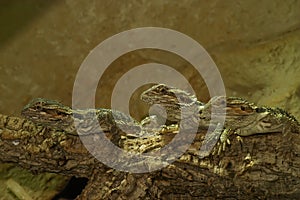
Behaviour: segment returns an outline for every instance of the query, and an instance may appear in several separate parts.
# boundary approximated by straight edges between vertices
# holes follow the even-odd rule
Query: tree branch
[[[230,136],[231,144],[221,155],[211,155],[202,159],[198,155],[199,144],[204,140],[205,132],[198,132],[195,141],[187,152],[172,164],[158,171],[142,174],[134,174],[122,172],[111,169],[98,161],[86,150],[79,137],[43,127],[21,118],[0,115],[0,161],[5,162],[10,162],[34,172],[51,172],[69,176],[86,177],[90,180],[82,193],[77,199],[205,199],[209,198],[222,199],[226,198],[233,199],[251,199],[259,197],[261,199],[297,199],[300,194],[300,134],[287,131],[283,133],[265,134],[242,137],[242,143],[235,134]],[[161,145],[155,148],[160,149],[172,137],[164,132]],[[125,137],[125,141],[130,139]]]

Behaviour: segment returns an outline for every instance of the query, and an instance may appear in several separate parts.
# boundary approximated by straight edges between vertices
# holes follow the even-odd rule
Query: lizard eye
[[[165,93],[166,93],[166,89],[164,87],[160,89],[160,92]]]
[[[41,106],[40,105],[36,105],[35,108],[36,110],[40,110],[41,108]]]
[[[240,107],[242,111],[245,111],[246,109],[246,107],[244,106],[242,106]]]
[[[223,106],[225,106],[226,102],[225,100],[221,100],[220,104]]]
[[[38,102],[34,105],[35,108],[39,110],[40,108],[41,110],[44,103],[40,101]]]
[[[55,111],[54,113],[57,115],[61,115],[63,113],[60,111]]]

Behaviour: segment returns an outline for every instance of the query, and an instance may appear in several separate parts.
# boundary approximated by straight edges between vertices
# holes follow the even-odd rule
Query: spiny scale
[[[159,104],[165,107],[167,111],[169,120],[178,123],[183,117],[192,123],[198,123],[200,128],[207,128],[210,124],[211,114],[212,108],[221,108],[225,106],[226,112],[225,126],[222,133],[218,119],[214,122],[216,127],[220,127],[216,131],[212,132],[209,138],[215,139],[220,138],[220,149],[225,150],[226,143],[229,143],[228,136],[233,133],[242,136],[248,136],[263,133],[267,133],[282,132],[287,129],[294,131],[299,131],[299,123],[294,117],[285,111],[279,108],[259,107],[241,98],[235,97],[213,97],[206,105],[196,99],[196,97],[182,90],[164,85],[165,84],[159,84],[154,86],[142,93],[141,99],[150,104]],[[128,134],[134,137],[138,137],[142,136],[155,137],[159,129],[163,130],[167,126],[156,127],[152,128],[147,126],[149,122],[141,124],[129,116],[121,112],[103,108],[97,109],[74,110],[55,101],[39,98],[32,101],[24,107],[21,115],[36,123],[65,131],[72,134],[76,133],[73,121],[80,122],[82,128],[86,129],[86,134],[95,133],[94,129],[99,123],[103,130],[112,135],[116,135],[121,139],[121,135]],[[220,113],[215,114],[223,114],[222,109],[219,109]],[[213,141],[207,140],[209,144]],[[96,117],[96,120],[92,117]]]
[[[127,132],[132,135],[138,134],[137,135],[141,134],[141,125],[135,120],[129,116],[119,111],[108,109],[101,108],[99,109],[89,109],[81,110],[79,109],[73,110],[69,107],[65,106],[57,101],[39,98],[33,100],[27,105],[26,105],[22,111],[22,115],[35,123],[39,124],[64,131],[71,134],[77,134],[76,129],[74,125],[74,121],[80,126],[81,134],[85,134],[94,133],[98,130],[98,123],[104,132],[114,132],[112,131],[121,132],[119,131]]]

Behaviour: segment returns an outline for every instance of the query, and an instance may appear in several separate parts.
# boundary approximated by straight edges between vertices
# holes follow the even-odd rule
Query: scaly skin
[[[202,102],[198,101],[196,97],[192,95],[185,91],[175,88],[167,86],[163,84],[158,84],[143,92],[140,97],[143,101],[151,105],[156,104],[162,105],[166,109],[167,115],[168,113],[167,119],[171,121],[177,122],[186,117],[189,117],[197,113],[202,109],[204,105]]]
[[[103,132],[115,132],[114,136],[115,135],[122,135],[122,131],[132,135],[137,135],[141,134],[141,127],[139,123],[135,120],[129,116],[119,111],[101,108],[99,109],[87,109],[83,110],[78,109],[74,110],[69,107],[62,104],[56,101],[40,98],[38,98],[33,100],[23,108],[22,113],[21,111],[22,116],[37,124],[63,131],[70,134],[81,135],[85,135],[92,134],[99,131],[99,124]],[[74,122],[78,123],[76,128]]]
[[[177,123],[181,120],[181,116],[186,119],[182,127],[187,129],[191,126],[198,124],[200,129],[207,129],[211,122],[216,127],[215,131],[208,133],[203,145],[208,150],[207,155],[209,155],[210,151],[219,139],[218,145],[214,148],[213,154],[225,151],[226,144],[230,144],[228,137],[232,134],[236,134],[240,136],[248,136],[256,134],[282,132],[286,129],[297,130],[298,122],[290,115],[279,108],[259,107],[241,98],[233,97],[214,97],[206,104],[201,103],[192,95],[184,91],[161,84],[158,84],[147,90],[141,95],[141,99],[150,104],[158,104],[162,105],[166,108],[168,115],[168,119]],[[73,121],[80,123],[80,134],[85,135],[97,132],[98,122],[105,133],[113,133],[113,138],[108,138],[114,141],[120,141],[121,136],[132,136],[136,137],[144,135],[149,135],[164,129],[165,126],[152,127],[146,125],[150,124],[144,120],[140,123],[121,112],[107,109],[96,109],[74,110],[55,101],[38,98],[32,101],[23,109],[22,114],[24,117],[36,123],[73,134],[77,132]],[[223,115],[226,110],[226,115],[224,129],[218,120],[218,117]],[[212,109],[214,112],[215,118],[211,118]]]
[[[68,123],[61,123],[60,119],[69,119],[74,110],[66,109],[56,102],[47,101],[42,107],[30,105],[25,107],[23,114],[30,109],[31,114],[35,113],[37,117],[27,117],[36,123],[33,123],[25,119],[0,115],[0,145],[1,149],[0,160],[15,163],[22,167],[38,172],[47,171],[71,176],[86,177],[90,180],[88,184],[77,199],[183,199],[220,198],[233,197],[247,199],[252,199],[258,196],[262,198],[273,198],[283,195],[299,194],[300,177],[298,172],[300,167],[299,154],[299,134],[291,134],[299,130],[297,121],[291,116],[282,110],[256,106],[239,98],[226,98],[227,114],[225,124],[243,136],[255,135],[251,137],[245,137],[245,142],[242,149],[235,141],[225,155],[219,156],[211,156],[203,159],[199,159],[197,144],[203,141],[203,132],[197,133],[195,144],[192,144],[190,149],[174,163],[156,172],[135,175],[110,169],[93,157],[82,144],[78,135],[64,131],[64,127],[69,127]],[[155,130],[145,138],[121,136],[123,148],[134,153],[140,153],[159,150],[167,144],[178,131],[178,126],[166,126],[160,131]],[[199,124],[205,128],[210,120],[209,114],[213,106],[221,105],[222,101],[214,98],[199,111]],[[110,125],[111,111],[97,118],[108,122],[107,135],[124,134],[121,132],[114,132],[115,124]],[[285,135],[279,134],[273,134],[257,137],[255,128],[259,130],[271,130],[275,132],[285,131]],[[115,155],[112,151],[107,157],[112,160]],[[256,116],[260,113],[265,113],[262,118]],[[254,122],[245,120],[242,119],[254,119]],[[49,123],[49,116],[54,120]],[[101,147],[96,147],[101,153]],[[221,128],[217,125],[217,131]],[[88,133],[83,137],[89,137]],[[38,119],[47,120],[42,122]],[[82,114],[80,110],[77,114]],[[241,107],[246,105],[250,107]]]
[[[242,136],[248,136],[257,134],[283,132],[286,128],[297,132],[299,124],[295,118],[286,112],[279,108],[261,107],[257,106],[253,103],[251,103],[244,99],[236,97],[213,97],[206,105],[196,100],[195,96],[179,89],[162,84],[158,84],[143,92],[141,96],[142,100],[150,104],[159,104],[165,107],[168,114],[168,119],[177,123],[186,116],[189,116],[190,121],[198,121],[199,124],[199,128],[207,128],[211,120],[211,113],[216,117],[212,123],[216,125],[216,130],[209,135],[203,144],[209,146],[216,144],[216,140],[220,139],[219,147],[217,149],[218,155],[222,150],[225,151],[226,143],[231,144],[228,139],[229,135],[233,133]],[[217,117],[224,115],[226,110],[226,117],[224,125],[224,129],[221,128]],[[182,112],[190,109],[181,109],[184,108],[192,107],[191,110],[197,113],[187,112]]]

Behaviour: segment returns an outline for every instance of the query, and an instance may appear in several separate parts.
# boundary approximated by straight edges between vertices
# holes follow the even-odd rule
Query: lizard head
[[[23,117],[24,117],[37,124],[49,125],[53,126],[53,124],[57,123],[61,123],[66,120],[65,119],[70,117],[72,114],[71,109],[58,102],[53,100],[49,100],[41,98],[38,98],[34,99],[28,104],[24,107],[21,113]]]
[[[222,109],[218,109],[219,107],[224,106],[226,101],[225,111],[226,109],[226,120],[225,125],[237,131],[239,135],[245,136],[254,134],[265,133],[276,133],[283,132],[285,128],[289,127],[295,130],[298,123],[296,119],[291,115],[285,111],[279,108],[274,108],[262,106],[258,106],[242,98],[234,97],[213,97],[208,104],[205,105],[204,111],[209,111],[210,113],[212,107],[216,108],[217,112]]]
[[[198,101],[196,97],[185,91],[172,87],[168,86],[164,84],[157,84],[142,93],[140,97],[143,101],[151,105],[157,104],[163,106],[165,109],[168,115],[168,119],[171,121],[178,121],[178,119],[181,119],[181,114],[190,114],[188,113],[180,113],[183,112],[191,112],[186,109],[188,108],[192,108],[193,106],[193,112],[194,112],[203,104]]]

